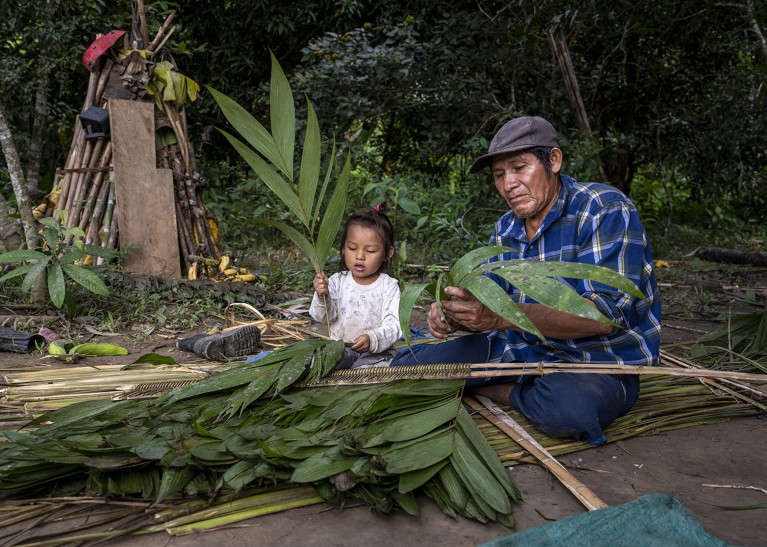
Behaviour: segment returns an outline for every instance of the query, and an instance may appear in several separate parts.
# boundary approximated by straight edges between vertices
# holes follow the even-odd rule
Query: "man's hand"
[[[475,332],[489,331],[499,327],[502,323],[497,315],[486,307],[471,293],[465,289],[454,287],[446,287],[445,292],[451,299],[440,302],[444,316],[434,302],[430,308],[427,318],[430,333],[437,338],[446,338],[452,333],[459,329]]]
[[[366,333],[355,338],[349,347],[350,349],[359,353],[363,353],[368,351],[370,347],[370,337]]]
[[[324,273],[320,272],[315,275],[313,282],[314,291],[315,290],[319,296],[326,296],[329,294],[328,285],[328,279]]]

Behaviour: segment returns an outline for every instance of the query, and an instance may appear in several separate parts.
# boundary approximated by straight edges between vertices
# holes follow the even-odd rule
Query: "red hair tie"
[[[375,211],[380,213],[381,209],[381,205],[380,203],[376,205],[375,205],[374,209]]]

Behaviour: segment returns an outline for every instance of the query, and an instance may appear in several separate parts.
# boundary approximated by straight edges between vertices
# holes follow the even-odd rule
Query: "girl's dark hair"
[[[344,271],[348,269],[343,258],[343,252],[348,235],[349,228],[354,225],[373,230],[380,236],[384,244],[384,259],[378,273],[382,272],[391,275],[391,261],[388,257],[388,250],[394,247],[395,235],[393,225],[384,211],[385,207],[383,203],[373,208],[363,208],[356,211],[348,218],[344,225],[342,230],[339,249],[341,254],[340,271]]]

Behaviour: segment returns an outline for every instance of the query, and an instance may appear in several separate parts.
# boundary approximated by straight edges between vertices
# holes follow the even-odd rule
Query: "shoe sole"
[[[219,334],[210,336],[202,340],[195,345],[194,351],[199,355],[208,359],[223,361],[238,357],[242,357],[256,353],[258,351],[260,340],[260,330],[254,326],[245,326]]]

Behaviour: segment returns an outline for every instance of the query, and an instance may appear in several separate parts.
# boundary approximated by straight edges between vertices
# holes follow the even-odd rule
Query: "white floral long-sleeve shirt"
[[[360,335],[367,334],[370,338],[369,352],[374,353],[382,352],[390,348],[402,335],[398,311],[400,299],[400,289],[397,281],[385,273],[381,273],[376,281],[369,285],[358,284],[348,270],[331,275],[328,284],[329,295],[325,299],[327,303],[327,309],[322,298],[315,292],[310,308],[310,315],[315,321],[324,322],[329,318],[331,338],[351,342]]]

